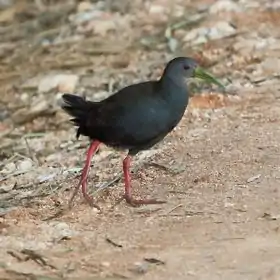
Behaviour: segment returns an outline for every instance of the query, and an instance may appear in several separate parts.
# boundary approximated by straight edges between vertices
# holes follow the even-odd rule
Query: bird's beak
[[[194,73],[193,77],[201,79],[209,83],[212,83],[224,89],[226,87],[214,77],[201,68],[200,67],[196,67],[194,71]]]

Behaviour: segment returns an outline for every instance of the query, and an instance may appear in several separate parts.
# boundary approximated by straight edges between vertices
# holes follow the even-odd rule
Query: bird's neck
[[[167,73],[161,77],[160,82],[162,86],[166,88],[171,87],[175,87],[179,88],[186,89],[186,84],[183,77],[180,75],[175,75],[169,76]]]
[[[187,93],[187,87],[185,82],[183,78],[181,77],[172,76],[164,75],[159,81],[161,87],[165,89],[164,92],[164,94],[170,95],[170,93],[175,92],[177,92],[177,94],[181,94],[179,93],[186,95]]]
[[[162,98],[166,100],[169,103],[174,105],[172,106],[176,106],[184,108],[187,106],[189,98],[188,93],[187,86],[185,82],[181,77],[181,79],[167,76],[163,76],[159,81],[160,87],[164,90],[160,90]]]

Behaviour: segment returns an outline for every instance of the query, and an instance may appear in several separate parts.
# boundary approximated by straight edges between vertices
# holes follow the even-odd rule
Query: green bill
[[[216,85],[224,89],[226,87],[223,84],[210,74],[206,72],[206,71],[199,67],[197,67],[194,72],[194,77],[197,78],[201,79],[209,83],[215,84]]]

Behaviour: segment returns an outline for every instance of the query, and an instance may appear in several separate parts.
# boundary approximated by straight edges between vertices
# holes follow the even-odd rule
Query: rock
[[[43,224],[40,226],[42,230],[49,240],[54,241],[59,241],[66,238],[70,238],[77,234],[76,233],[76,232],[70,228],[70,227],[67,223],[63,222],[52,221],[52,222],[47,223]]]
[[[38,89],[39,93],[45,93],[50,91],[56,89],[61,92],[73,93],[76,87],[79,80],[79,76],[72,74],[51,74],[53,75],[44,76],[46,77],[42,78],[38,86]]]
[[[79,13],[86,12],[92,10],[93,10],[94,7],[92,3],[91,5],[91,3],[86,1],[83,1],[79,3],[77,7],[77,12]]]
[[[4,192],[5,193],[7,193],[13,190],[15,186],[15,184],[11,184],[7,185],[4,185],[0,186],[0,194]]]
[[[261,1],[253,1],[243,0],[239,0],[239,5],[245,8],[246,9],[253,9],[258,8],[262,6],[264,9],[264,3],[261,3]]]
[[[105,267],[106,268],[110,267],[110,262],[101,262],[101,266]]]
[[[109,13],[102,12],[101,14],[93,16],[92,17],[85,20],[82,24],[80,23],[77,24],[77,32],[81,33],[82,34],[86,33],[87,34],[91,32],[97,35],[104,36],[110,31],[114,31],[118,29],[124,31],[128,28],[130,28],[130,16],[128,15],[124,15],[122,16],[118,14],[116,15]]]
[[[17,164],[17,169],[20,171],[27,171],[31,169],[33,165],[33,163],[31,159],[25,159],[21,161]]]
[[[236,29],[231,25],[228,22],[222,21],[220,22],[219,22],[213,27],[209,29],[208,36],[211,39],[219,39],[232,35],[236,33]]]
[[[280,50],[280,40],[272,37],[266,38],[261,38],[256,34],[252,34],[250,38],[240,38],[238,42],[236,42],[233,46],[234,50],[239,52],[244,55],[248,54],[254,51],[267,51],[267,49],[274,50]]]
[[[164,6],[160,5],[152,4],[149,8],[149,13],[152,14],[164,14],[166,12],[166,8]]]
[[[197,44],[205,43],[207,42],[207,38],[206,37],[208,32],[208,28],[202,27],[203,28],[194,29],[187,33],[185,37],[183,39],[184,42],[192,42],[190,43],[194,45]]]
[[[210,7],[209,12],[212,14],[216,14],[222,12],[239,12],[242,10],[240,6],[234,2],[230,0],[220,0],[216,2]]]
[[[267,57],[261,64],[261,66],[263,70],[266,74],[279,74],[280,72],[280,58],[271,57]]]
[[[255,41],[256,40],[244,39],[243,38],[237,42],[233,45],[233,48],[234,50],[243,54],[245,54],[252,51],[254,47]]]
[[[204,43],[208,41],[209,40],[214,40],[223,38],[232,35],[236,33],[236,29],[227,22],[223,21],[222,21],[215,23],[215,26],[209,28],[205,27],[203,27],[191,30],[183,39],[184,42],[190,42],[192,45]]]
[[[40,183],[46,182],[49,181],[53,181],[57,175],[57,173],[52,173],[50,174],[46,174],[38,176],[37,179],[39,182]]]
[[[54,231],[54,237],[58,239],[61,239],[66,237],[69,238],[73,236],[74,233],[75,232],[70,229],[69,225],[63,222],[59,222],[53,225],[55,226],[53,227]]]
[[[88,11],[78,13],[69,17],[69,20],[73,22],[76,25],[85,24],[85,23],[90,21],[94,19],[98,19],[103,17],[104,16],[104,12],[103,11],[95,10],[96,9]]]
[[[1,171],[0,173],[7,174],[14,172],[15,172],[16,168],[16,166],[14,162],[9,162],[11,163],[7,163]]]
[[[13,0],[0,0],[0,9],[7,9],[5,8],[9,7],[13,5],[15,1]]]
[[[92,29],[93,33],[97,35],[104,36],[110,31],[112,31],[116,30],[117,27],[116,22],[111,19],[107,19],[109,20],[96,20],[92,22],[90,22],[92,23],[88,26],[92,28],[89,29]]]
[[[6,9],[5,8],[2,12],[0,9],[0,22],[1,24],[5,23],[9,23],[13,21],[16,13],[16,9],[14,7],[10,7]]]
[[[26,81],[20,86],[22,90],[35,90],[37,89],[41,79],[42,79],[42,76],[38,76],[40,75],[36,76],[32,78],[31,78]]]
[[[147,273],[148,269],[149,268],[147,263],[145,262],[135,262],[134,265],[134,267],[130,270],[138,274],[143,274]]]
[[[42,100],[37,100],[27,108],[27,107],[22,108],[16,111],[12,116],[13,121],[17,124],[21,124],[32,121],[34,119],[39,116],[42,116],[47,115],[52,111],[50,108],[48,102],[44,99],[40,99]]]
[[[257,174],[257,175],[251,177],[247,179],[247,183],[251,183],[257,180],[261,177],[261,174]]]
[[[280,2],[276,0],[273,2],[266,2],[264,6],[268,9],[277,10],[279,10],[280,8]]]
[[[178,40],[174,38],[170,38],[168,41],[168,46],[170,50],[170,51],[174,53],[177,49],[179,44]]]

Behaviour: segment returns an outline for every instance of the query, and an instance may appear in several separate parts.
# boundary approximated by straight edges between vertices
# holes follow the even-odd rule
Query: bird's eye
[[[190,68],[188,65],[184,65],[184,70],[189,70]]]

